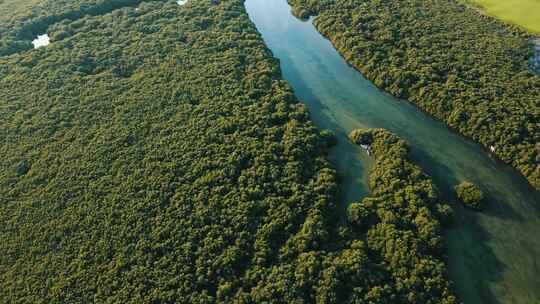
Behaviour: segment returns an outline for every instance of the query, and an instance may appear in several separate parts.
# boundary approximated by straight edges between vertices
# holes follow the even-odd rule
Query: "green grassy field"
[[[519,25],[535,33],[540,33],[540,0],[469,0],[473,3],[479,6],[488,14],[509,22]]]

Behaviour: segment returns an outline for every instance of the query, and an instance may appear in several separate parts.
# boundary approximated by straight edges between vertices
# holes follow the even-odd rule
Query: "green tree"
[[[475,210],[481,210],[483,207],[484,198],[484,194],[481,189],[480,189],[475,185],[469,182],[465,181],[454,187],[457,197],[461,200],[464,205]]]

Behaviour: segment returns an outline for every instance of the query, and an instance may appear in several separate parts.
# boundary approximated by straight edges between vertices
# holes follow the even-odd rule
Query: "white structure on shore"
[[[368,155],[371,155],[371,146],[369,145],[363,144],[359,145],[365,150]]]
[[[32,41],[33,46],[34,44],[34,49],[37,49],[41,47],[46,46],[50,44],[50,38],[47,33],[42,35],[38,35],[37,38]]]

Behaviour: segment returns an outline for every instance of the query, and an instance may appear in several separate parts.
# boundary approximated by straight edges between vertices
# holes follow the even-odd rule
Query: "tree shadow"
[[[457,203],[459,201],[455,194],[454,187],[464,180],[457,177],[452,169],[447,165],[435,159],[423,150],[413,147],[410,154],[413,161],[423,169],[431,178],[440,191],[442,198],[448,201]],[[516,210],[504,200],[505,193],[494,187],[490,187],[484,190],[486,199],[485,207],[482,212],[487,215],[506,220],[517,221],[524,221],[523,217],[515,211]]]
[[[453,281],[455,291],[464,303],[495,304],[502,303],[490,285],[504,281],[503,275],[510,261],[503,261],[495,254],[493,244],[497,242],[486,229],[481,222],[481,218],[497,218],[504,221],[517,222],[523,222],[527,220],[506,200],[511,199],[516,201],[516,197],[509,197],[505,190],[492,186],[485,190],[486,202],[484,210],[480,212],[476,212],[464,207],[459,203],[454,191],[453,187],[461,181],[447,165],[435,159],[422,150],[412,147],[410,155],[415,164],[419,165],[430,177],[440,191],[440,197],[454,206],[455,216],[453,226],[445,232],[445,236],[448,258],[448,267],[449,277]],[[513,195],[531,194],[535,197],[528,199],[528,203],[538,210],[538,205],[534,205],[534,201],[540,202],[537,193],[533,191],[523,178],[516,176],[517,190],[520,194]],[[511,174],[518,175],[514,172],[504,172],[504,174]]]
[[[450,279],[453,281],[456,292],[464,303],[493,304],[502,303],[490,287],[489,284],[493,282],[499,282],[503,280],[503,273],[507,267],[495,254],[492,248],[486,245],[490,241],[490,236],[482,226],[478,223],[478,218],[474,212],[468,210],[463,207],[459,206],[455,208],[455,215],[454,224],[452,228],[446,231],[445,236],[448,255],[448,271]]]

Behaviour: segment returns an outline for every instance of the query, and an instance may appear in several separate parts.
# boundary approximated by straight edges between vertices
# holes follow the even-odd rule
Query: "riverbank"
[[[318,31],[327,38],[347,61],[380,88],[399,98],[407,100],[463,135],[481,144],[499,158],[521,172],[536,189],[540,189],[540,163],[535,159],[540,150],[536,144],[540,139],[540,126],[534,122],[538,119],[538,106],[537,101],[540,97],[540,77],[530,73],[528,63],[530,52],[530,35],[516,27],[509,26],[491,17],[482,15],[457,2],[415,0],[404,6],[390,1],[368,1],[359,6],[343,10],[347,4],[340,0],[335,0],[322,5],[295,0],[290,0],[295,12],[309,12],[316,17],[314,23]]]
[[[290,7],[283,1],[272,2],[248,0],[246,6],[251,18],[261,33],[265,42],[280,61],[284,77],[292,86],[297,97],[306,104],[315,123],[320,127],[330,129],[339,134],[346,134],[357,128],[384,128],[404,139],[411,145],[410,158],[428,174],[443,194],[450,193],[455,185],[465,180],[475,183],[485,191],[488,198],[485,213],[474,213],[457,207],[454,227],[447,232],[447,250],[449,258],[449,272],[459,298],[466,303],[492,304],[497,303],[534,303],[540,299],[540,271],[537,266],[540,262],[540,241],[533,237],[540,229],[539,195],[514,169],[491,157],[488,150],[448,129],[446,125],[424,114],[411,104],[399,100],[380,90],[344,60],[328,40],[323,38],[310,21],[304,22],[290,15]],[[367,165],[370,157],[358,146],[357,151],[336,147],[331,152],[339,160],[345,159],[352,164],[360,164],[358,169],[350,170],[359,181],[373,165]],[[347,204],[360,201],[369,194],[356,193],[357,196],[343,202]],[[355,182],[345,178],[343,188],[354,186]],[[444,196],[445,201],[454,201],[453,196]]]
[[[190,1],[181,7],[174,1],[144,1],[141,5],[118,8],[109,13],[82,16],[73,22],[66,20],[50,29],[50,33],[69,33],[76,27],[76,34],[35,51],[0,57],[0,251],[0,303],[171,303],[308,302],[317,286],[338,289],[317,279],[318,274],[351,260],[339,258],[341,251],[326,253],[322,247],[338,238],[328,237],[333,226],[337,186],[335,174],[326,158],[328,145],[280,74],[279,65],[248,18],[242,1],[224,0],[218,2]],[[41,9],[42,14],[57,13],[57,1],[41,1],[49,6]],[[294,286],[277,295],[295,274],[304,273]],[[316,272],[310,270],[312,260],[320,262]],[[334,275],[340,281],[339,287],[352,280]],[[79,10],[76,1],[68,1],[73,5],[65,8]],[[114,1],[118,3],[140,3],[135,1]]]

